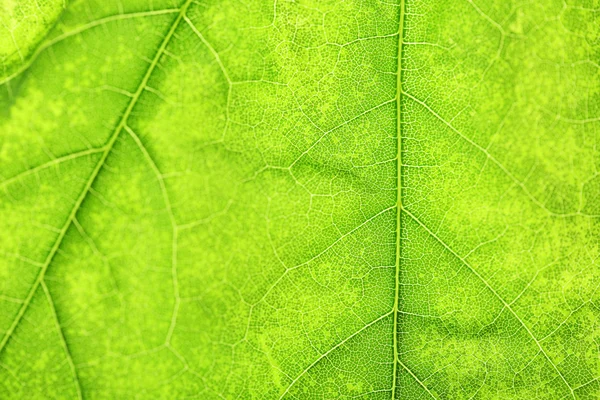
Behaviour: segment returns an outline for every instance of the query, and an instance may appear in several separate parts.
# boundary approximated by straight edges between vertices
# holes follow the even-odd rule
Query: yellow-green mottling
[[[21,69],[38,47],[42,39],[52,27],[66,6],[66,0],[0,0],[0,81],[17,73]]]
[[[144,0],[92,0],[58,1],[0,0],[0,399],[596,399],[600,397],[600,225],[600,0]]]

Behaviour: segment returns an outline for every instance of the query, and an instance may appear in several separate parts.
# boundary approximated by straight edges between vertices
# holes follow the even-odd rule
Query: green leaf
[[[0,4],[0,66],[0,79],[12,78],[17,74],[27,60],[32,58],[32,54],[37,50],[41,50],[38,46],[43,38],[49,31],[60,15],[66,4],[66,0],[46,0],[41,2],[36,0],[3,0]]]
[[[600,114],[600,3],[596,0],[429,0],[243,0],[75,0],[63,8],[62,1],[5,1],[0,5],[2,28],[0,52],[0,398],[9,399],[594,399],[600,396],[599,320]]]

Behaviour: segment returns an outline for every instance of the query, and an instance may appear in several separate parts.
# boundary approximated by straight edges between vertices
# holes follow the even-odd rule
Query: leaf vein
[[[401,118],[402,114],[401,104],[402,100],[402,81],[403,77],[402,70],[402,61],[404,44],[405,24],[405,17],[406,7],[405,0],[401,0],[399,12],[398,37],[397,72],[396,104],[397,110],[396,123],[397,157],[396,155],[397,183],[396,224],[396,248],[395,271],[394,305],[393,307],[394,315],[392,335],[393,335],[393,350],[394,356],[392,376],[391,399],[395,400],[398,375],[398,363],[403,364],[400,362],[399,353],[398,329],[400,286],[400,275],[401,225],[402,197],[402,139],[401,126],[402,122]]]
[[[75,203],[67,219],[59,233],[57,238],[54,243],[23,304],[20,308],[15,318],[0,343],[0,354],[1,354],[17,326],[22,319],[37,289],[43,281],[46,272],[49,266],[52,262],[69,228],[73,222],[77,214],[105,163],[126,123],[149,80],[171,38],[174,34],[190,4],[192,0],[187,0],[180,9],[179,15],[175,19],[152,60],[135,93],[115,129],[104,148],[105,149],[103,154],[86,183],[84,188]]]
[[[55,305],[50,292],[45,282],[43,280],[40,284],[45,294],[53,316],[54,321],[56,326],[57,332],[60,338],[67,360],[70,369],[73,375],[74,384],[76,389],[77,395],[79,400],[83,400],[83,397],[81,385],[75,365],[67,342],[62,328],[59,320]]]
[[[330,354],[337,349],[342,346],[350,340],[378,322],[391,315],[395,311],[393,310],[388,312],[387,312],[374,320],[368,323],[353,333],[342,340],[332,347],[327,351],[323,353],[314,361],[299,374],[287,387],[279,398],[281,400],[298,381],[299,379],[307,373],[322,360]]]
[[[571,393],[571,397],[575,398],[573,387],[568,382],[563,374],[549,356],[540,342],[529,328],[508,302],[500,295],[478,271],[469,264],[465,258],[461,256],[455,251],[419,219],[409,211],[404,209],[405,213],[418,224],[431,236],[449,252],[464,264],[484,285],[502,304],[504,308],[506,308],[523,328],[531,339],[532,339],[546,359],[564,383]]]
[[[178,226],[172,210],[171,202],[165,185],[163,175],[146,147],[139,137],[127,124],[125,128],[147,160],[156,177],[159,184],[164,203],[171,223],[172,231],[172,271],[173,289],[175,298],[171,321],[166,338],[166,345],[170,345],[171,338],[174,330],[181,302],[178,279],[177,262],[177,252]]]
[[[90,22],[58,36],[41,44],[29,58],[27,62],[22,65],[18,70],[0,81],[0,85],[4,85],[23,73],[31,67],[39,56],[46,50],[68,38],[84,32],[90,29],[115,21],[143,17],[161,15],[179,12],[179,9],[166,9],[162,10],[146,11],[120,14],[109,16]]]
[[[565,217],[580,216],[596,218],[600,216],[591,214],[586,214],[579,211],[572,213],[558,213],[551,210],[531,193],[525,184],[520,180],[486,149],[461,132],[428,105],[428,104],[409,93],[403,92],[404,95],[419,104],[431,113],[436,118],[464,140],[480,151],[491,161],[522,190],[525,194],[533,203],[550,216],[559,217]]]

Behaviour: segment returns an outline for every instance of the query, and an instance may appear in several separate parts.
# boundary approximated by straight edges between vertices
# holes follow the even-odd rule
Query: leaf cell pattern
[[[597,130],[600,122],[599,3],[594,0],[495,1],[339,0],[115,0],[23,1],[0,4],[0,376],[0,397],[10,399],[594,399],[600,396],[598,231],[600,180]]]

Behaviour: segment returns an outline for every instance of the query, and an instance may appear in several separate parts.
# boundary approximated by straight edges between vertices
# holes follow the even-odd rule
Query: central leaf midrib
[[[402,61],[404,44],[405,20],[405,16],[406,0],[401,0],[399,13],[398,34],[397,71],[396,70],[397,82],[396,92],[397,110],[397,123],[396,127],[397,147],[397,153],[396,157],[397,167],[397,184],[396,221],[396,249],[395,272],[395,285],[393,315],[393,367],[391,397],[392,400],[396,399],[396,388],[398,376],[399,353],[398,332],[399,299],[400,277],[401,216],[402,206],[402,141],[401,126],[402,122],[401,118],[402,114],[401,104],[402,88]]]

